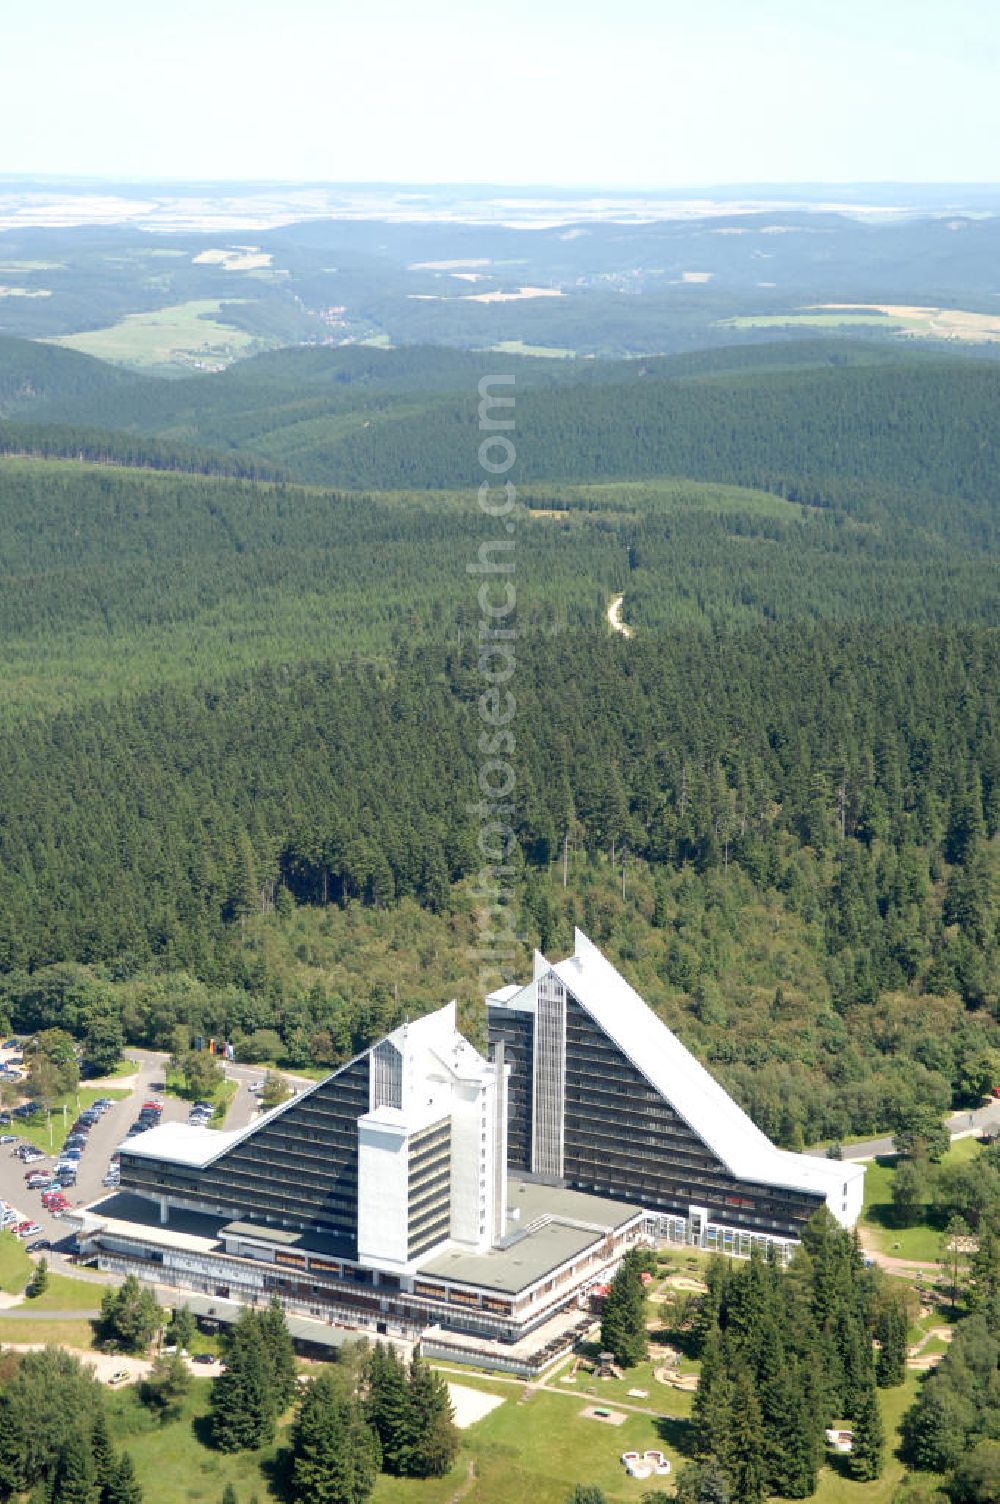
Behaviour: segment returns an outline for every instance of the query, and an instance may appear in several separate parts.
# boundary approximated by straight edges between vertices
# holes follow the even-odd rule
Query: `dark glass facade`
[[[498,1041],[503,1041],[505,1048],[505,1061],[511,1068],[508,1097],[508,1167],[530,1173],[532,1161],[532,1120],[534,1017],[531,1012],[489,1008],[488,1015],[490,1058],[494,1055],[493,1048]]]
[[[221,1206],[237,1216],[303,1229],[318,1228],[344,1238],[349,1249],[356,1249],[358,1182],[358,1118],[369,1111],[369,1057],[366,1053],[340,1070],[202,1169],[156,1161],[121,1150],[121,1186],[142,1195],[172,1195],[209,1208]]]
[[[823,1200],[822,1196],[755,1184],[735,1178],[569,993],[566,1017],[566,1084],[564,1176],[568,1186],[644,1205],[645,1209],[687,1215],[690,1204],[705,1207],[710,1220],[765,1233],[796,1237]]]
[[[451,1217],[451,1121],[447,1118],[411,1138],[409,1152],[408,1181],[408,1258],[413,1259],[449,1237]]]
[[[705,1207],[709,1221],[764,1234],[795,1238],[825,1198],[821,1195],[738,1180],[567,991],[563,1163],[564,1185],[610,1199],[642,1204],[647,1210],[687,1217],[690,1206]],[[509,1168],[531,1171],[533,1051],[532,1014],[494,1008],[489,1010],[489,1042],[503,1038],[508,1059],[516,1066],[510,1084]]]

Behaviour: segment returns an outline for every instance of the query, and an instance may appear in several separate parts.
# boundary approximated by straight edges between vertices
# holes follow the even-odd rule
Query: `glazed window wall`
[[[532,1171],[541,1176],[561,1178],[564,1172],[564,1145],[563,1141],[566,1071],[566,991],[562,983],[550,972],[539,978],[536,988],[537,999],[535,1019],[533,1086],[533,1128]]]
[[[567,1000],[565,1143],[565,1182],[574,1188],[615,1199],[641,1203],[646,1209],[686,1216],[691,1203],[708,1208],[709,1218],[757,1232],[797,1237],[823,1197],[738,1181],[649,1083],[569,994]]]
[[[532,1093],[534,1038],[534,1015],[528,1012],[491,1008],[487,1011],[490,1047],[503,1040],[505,1061],[511,1068],[508,1097],[508,1137],[507,1163],[512,1168],[530,1171],[532,1134]]]

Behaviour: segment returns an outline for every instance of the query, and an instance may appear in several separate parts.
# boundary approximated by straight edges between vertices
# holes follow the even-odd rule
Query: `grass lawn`
[[[460,1453],[451,1472],[443,1479],[407,1480],[379,1477],[373,1497],[375,1504],[447,1504],[469,1481],[473,1467],[475,1480],[466,1498],[473,1504],[506,1504],[523,1499],[535,1504],[562,1504],[576,1482],[590,1482],[604,1489],[611,1504],[636,1504],[652,1484],[627,1479],[619,1460],[622,1450],[659,1447],[678,1465],[677,1441],[683,1429],[677,1422],[630,1414],[622,1426],[614,1427],[579,1416],[589,1396],[526,1392],[526,1386],[456,1374],[453,1381],[502,1395],[505,1402],[485,1418],[462,1432]],[[273,1470],[274,1457],[286,1440],[287,1430],[270,1449],[232,1456],[216,1453],[208,1444],[209,1381],[196,1380],[180,1417],[166,1426],[153,1425],[131,1389],[109,1397],[112,1429],[117,1444],[129,1450],[147,1497],[159,1504],[216,1504],[230,1481],[245,1504],[255,1495],[262,1501],[281,1495]]]
[[[129,1092],[81,1086],[77,1091],[68,1095],[53,1106],[49,1120],[42,1112],[30,1121],[17,1123],[16,1131],[19,1137],[35,1144],[47,1153],[55,1154],[60,1150],[79,1111],[88,1106],[100,1097],[108,1097],[113,1100],[121,1100],[128,1096]]]
[[[242,1504],[247,1504],[255,1494],[261,1501],[276,1497],[264,1474],[278,1447],[228,1456],[207,1446],[210,1381],[199,1379],[195,1381],[179,1418],[164,1426],[159,1425],[140,1404],[133,1389],[122,1391],[110,1401],[109,1418],[116,1443],[130,1453],[147,1500],[160,1504],[218,1504],[227,1483],[232,1483]]]
[[[0,1312],[0,1345],[19,1343],[49,1345],[86,1350],[94,1348],[93,1329],[87,1320],[49,1321],[40,1320],[36,1321],[5,1317]]]
[[[630,1480],[619,1462],[621,1452],[656,1447],[668,1454],[676,1470],[682,1463],[683,1422],[631,1413],[620,1427],[581,1417],[587,1395],[552,1393],[462,1374],[454,1381],[489,1389],[505,1398],[503,1405],[461,1433],[461,1450],[449,1475],[437,1480],[403,1480],[379,1476],[373,1496],[374,1504],[447,1504],[461,1494],[471,1504],[505,1504],[526,1499],[531,1504],[562,1504],[577,1481],[603,1488],[610,1504],[638,1504],[644,1494],[669,1480]],[[217,1504],[227,1483],[232,1483],[241,1500],[280,1498],[279,1480],[274,1476],[274,1459],[287,1439],[287,1422],[275,1445],[260,1452],[229,1456],[217,1453],[206,1443],[210,1382],[197,1379],[180,1417],[163,1428],[153,1422],[130,1389],[108,1397],[115,1441],[130,1452],[147,1496],[161,1504]],[[912,1374],[904,1386],[880,1393],[887,1436],[886,1463],[882,1478],[873,1484],[856,1484],[836,1465],[821,1470],[816,1499],[819,1504],[888,1504],[904,1473],[894,1454],[900,1420],[916,1394],[918,1379]]]
[[[899,1427],[903,1416],[912,1404],[917,1392],[919,1381],[917,1374],[909,1374],[904,1385],[879,1392],[886,1437],[885,1462],[881,1479],[871,1483],[861,1483],[851,1480],[839,1466],[830,1465],[821,1469],[817,1490],[813,1497],[817,1504],[889,1504],[904,1475],[904,1466],[895,1455],[899,1440]],[[838,1464],[846,1463],[846,1459],[838,1459]]]
[[[941,1259],[943,1229],[925,1220],[911,1227],[901,1228],[896,1225],[892,1197],[892,1186],[895,1175],[895,1160],[883,1158],[869,1163],[866,1168],[865,1193],[862,1221],[876,1249],[888,1255],[930,1264]],[[975,1138],[955,1140],[942,1160],[943,1164],[969,1163],[981,1152],[981,1146]]]
[[[10,1231],[2,1231],[0,1235],[0,1290],[8,1294],[18,1294],[22,1292],[33,1271],[33,1263],[25,1251],[23,1244]]]
[[[693,1402],[693,1394],[663,1384],[654,1377],[653,1364],[646,1362],[626,1371],[623,1378],[598,1379],[594,1373],[579,1368],[572,1384],[562,1382],[562,1376],[570,1373],[573,1364],[570,1360],[545,1379],[552,1387],[580,1396],[581,1403],[594,1403],[600,1405],[622,1403],[633,1406],[648,1407],[679,1421],[690,1416]],[[648,1399],[630,1398],[629,1389],[644,1389],[647,1393]]]
[[[514,1398],[519,1391],[513,1390],[512,1399],[463,1433],[463,1453],[474,1460],[478,1482],[467,1497],[477,1504],[508,1504],[515,1500],[530,1500],[532,1504],[562,1504],[576,1482],[602,1487],[612,1504],[637,1501],[657,1483],[653,1480],[629,1480],[619,1460],[621,1452],[656,1447],[668,1454],[676,1470],[681,1459],[676,1445],[683,1428],[679,1423],[630,1413],[622,1426],[611,1426],[579,1415],[588,1397],[535,1392],[528,1400]],[[376,1501],[420,1501],[426,1496],[412,1483],[393,1492],[375,1493]],[[455,1472],[459,1478],[466,1476],[461,1454]]]
[[[214,1091],[207,1093],[191,1093],[185,1087],[183,1077],[177,1073],[167,1070],[165,1074],[165,1088],[167,1093],[188,1101],[200,1100],[211,1101],[214,1107],[214,1114],[209,1126],[222,1127],[229,1107],[239,1088],[239,1082],[233,1079],[226,1079],[220,1082]]]
[[[25,1309],[45,1311],[99,1310],[106,1286],[95,1282],[79,1280],[69,1276],[50,1273],[46,1289],[43,1294],[26,1302]]]

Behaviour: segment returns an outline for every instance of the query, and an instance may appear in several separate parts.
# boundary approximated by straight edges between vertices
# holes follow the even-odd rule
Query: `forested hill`
[[[1000,647],[994,634],[793,626],[713,633],[692,629],[631,644],[588,632],[525,642],[518,673],[518,830],[529,861],[554,858],[568,829],[595,850],[615,842],[669,866],[690,861],[702,869],[737,860],[761,882],[796,885],[785,838],[831,856],[832,925],[850,948],[848,964],[871,978],[909,982],[936,963],[975,969],[963,937],[906,935],[885,925],[884,904],[907,907],[928,861],[956,865],[964,902],[979,911],[990,901],[963,866],[1000,825],[1000,727],[994,714]],[[472,656],[431,648],[403,656],[392,674],[326,664],[239,678],[197,694],[168,689],[117,705],[94,705],[7,733],[0,744],[0,967],[32,967],[69,956],[110,960],[123,949],[207,968],[226,919],[259,902],[259,884],[284,882],[302,899],[355,896],[382,903],[410,893],[436,909],[448,903],[448,884],[478,867],[475,827],[465,808],[476,765],[475,703],[481,687]],[[904,851],[913,870],[903,882],[895,864]]]
[[[0,417],[34,409],[55,412],[78,403],[96,406],[108,413],[121,412],[126,395],[142,385],[141,379],[101,361],[71,350],[0,334]]]
[[[1000,469],[995,427],[1000,401],[1000,368],[969,364],[954,365],[848,368],[723,377],[696,382],[653,377],[631,383],[528,390],[519,397],[516,411],[519,478],[523,481],[693,476],[786,491],[814,501],[833,501],[844,481],[897,486],[996,505]],[[468,484],[475,463],[475,392],[463,403],[431,403],[420,414],[384,414],[335,437],[305,436],[297,454],[284,447],[283,459],[302,478],[329,479],[350,487],[438,487]]]

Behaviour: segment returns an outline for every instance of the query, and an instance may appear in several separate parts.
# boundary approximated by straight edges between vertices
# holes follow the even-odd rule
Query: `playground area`
[[[630,1476],[639,1479],[646,1479],[652,1476],[669,1476],[672,1470],[671,1463],[659,1449],[649,1449],[641,1453],[634,1451],[626,1451],[621,1456],[621,1462]]]

